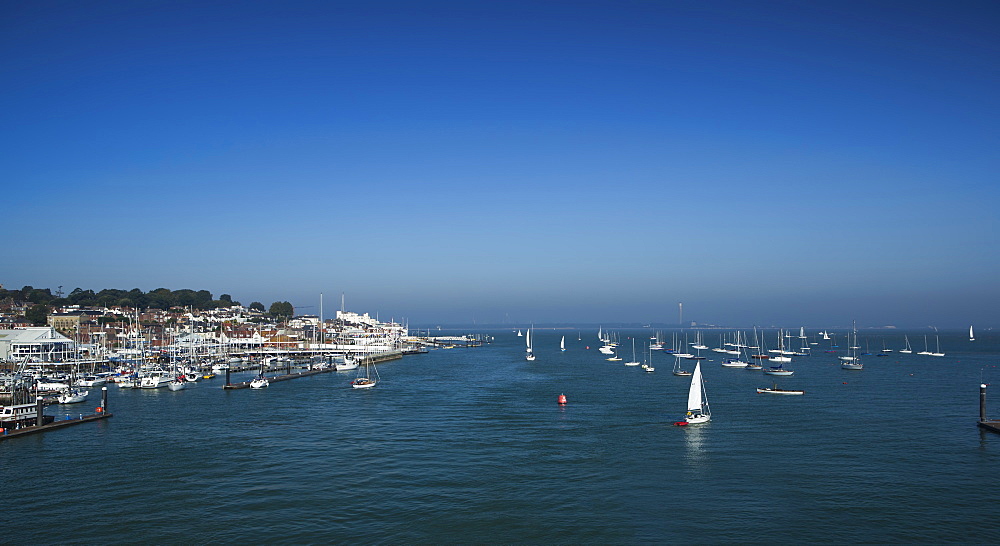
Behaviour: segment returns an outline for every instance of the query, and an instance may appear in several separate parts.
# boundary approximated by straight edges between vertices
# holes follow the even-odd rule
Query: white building
[[[30,327],[8,330],[0,330],[0,361],[22,361],[26,360],[41,361],[56,361],[64,358],[71,354],[74,341],[60,334],[51,327]]]

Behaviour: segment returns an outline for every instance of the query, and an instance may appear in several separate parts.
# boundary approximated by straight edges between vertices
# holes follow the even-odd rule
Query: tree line
[[[98,292],[88,289],[76,288],[66,295],[59,293],[53,294],[50,288],[35,288],[31,286],[25,286],[19,290],[0,289],[0,300],[28,302],[34,304],[25,317],[37,324],[45,324],[45,317],[51,308],[72,305],[87,307],[116,307],[140,309],[156,308],[165,310],[175,307],[185,307],[201,311],[242,305],[228,294],[221,294],[217,300],[207,289],[198,291],[187,289],[172,290],[165,288],[159,288],[146,292],[136,288],[130,290],[112,289],[103,289]],[[274,302],[267,311],[263,304],[255,301],[248,308],[280,318],[287,318],[292,316],[294,312],[293,306],[288,302]]]

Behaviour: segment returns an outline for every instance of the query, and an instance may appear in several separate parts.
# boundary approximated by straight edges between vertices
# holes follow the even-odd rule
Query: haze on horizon
[[[999,301],[997,241],[1000,97],[1000,5],[986,1],[797,2],[793,1],[399,2],[42,2],[0,3],[0,73],[4,74],[0,170],[6,206],[0,220],[7,244],[0,262],[0,283],[9,288],[205,289],[244,302],[290,301],[302,312],[318,313],[320,292],[331,315],[345,292],[348,309],[420,323],[674,323],[682,300],[686,320],[729,325],[799,325],[994,326]]]

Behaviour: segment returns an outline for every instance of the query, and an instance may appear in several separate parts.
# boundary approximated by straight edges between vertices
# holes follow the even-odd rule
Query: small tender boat
[[[756,391],[759,394],[765,393],[770,394],[795,395],[802,395],[806,392],[803,390],[798,390],[784,389],[778,388],[776,384],[772,387],[757,388]]]
[[[67,389],[59,393],[57,399],[59,404],[68,404],[77,403],[85,401],[89,394],[89,391],[82,389]]]

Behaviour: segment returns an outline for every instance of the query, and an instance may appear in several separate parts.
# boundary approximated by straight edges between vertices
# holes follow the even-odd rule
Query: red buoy
[[[674,423],[675,426],[687,426],[688,424],[688,422],[684,421],[679,421]]]
[[[558,398],[558,404],[561,405],[565,405],[567,402],[567,398],[564,394],[560,394]]]

